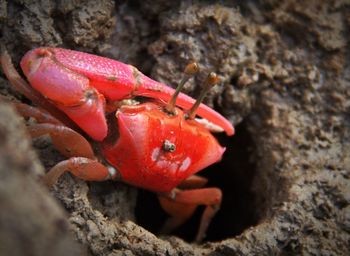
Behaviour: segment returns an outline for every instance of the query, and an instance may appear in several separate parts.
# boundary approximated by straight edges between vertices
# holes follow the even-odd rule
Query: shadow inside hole
[[[200,172],[199,175],[209,178],[209,181],[206,187],[219,187],[223,192],[223,199],[221,208],[213,219],[207,231],[206,241],[216,241],[235,236],[240,234],[247,228],[256,224],[258,215],[255,203],[255,195],[251,192],[252,181],[256,171],[255,164],[251,161],[254,147],[251,136],[247,130],[244,122],[236,127],[236,134],[232,137],[228,137],[224,135],[217,136],[220,144],[226,147],[226,151],[221,162],[211,166]],[[136,216],[138,224],[150,231],[157,234],[168,215],[161,209],[157,198],[154,194],[144,190],[140,190],[138,196],[136,208]],[[173,234],[187,241],[193,241],[197,231],[201,215],[203,211],[204,207],[198,207],[194,215],[182,226],[175,230]]]

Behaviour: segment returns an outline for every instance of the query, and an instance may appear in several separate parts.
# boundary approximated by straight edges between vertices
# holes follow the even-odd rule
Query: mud
[[[43,175],[44,171],[37,157],[31,148],[30,141],[26,132],[24,123],[16,114],[15,110],[8,103],[0,102],[0,133],[1,137],[0,142],[0,202],[1,206],[0,217],[0,249],[1,255],[76,255],[82,253],[83,251],[74,240],[73,236],[70,231],[67,216],[62,207],[48,194],[48,190],[38,182],[37,175]]]
[[[15,128],[1,130],[6,139],[23,133],[23,139],[6,141],[1,138],[1,159],[17,159],[20,167],[1,161],[1,175],[7,177],[14,191],[24,182],[50,201],[54,197],[66,209],[72,235],[87,251],[88,255],[347,255],[350,249],[350,146],[350,60],[348,31],[350,26],[350,4],[346,1],[222,1],[218,2],[182,1],[176,4],[165,1],[128,1],[121,3],[110,1],[43,1],[0,1],[1,42],[6,45],[16,64],[27,50],[42,45],[58,46],[86,51],[132,63],[149,76],[174,86],[181,78],[183,68],[191,59],[199,62],[202,72],[186,86],[185,92],[197,97],[207,72],[215,70],[223,82],[211,91],[205,102],[225,115],[237,128],[237,134],[230,139],[220,134],[219,139],[228,149],[222,163],[201,172],[211,179],[210,185],[222,187],[224,194],[223,206],[208,231],[207,239],[201,245],[191,243],[199,221],[200,211],[186,224],[170,236],[159,235],[157,231],[166,215],[158,208],[155,195],[118,182],[85,182],[65,174],[49,194],[37,181],[42,165],[47,169],[63,158],[52,147],[49,138],[34,140],[34,150],[30,147],[22,124]],[[41,213],[64,216],[56,203],[51,202],[44,212],[37,212],[35,208],[26,209],[26,216],[20,215],[7,226],[0,225],[0,235],[17,230],[29,233]],[[26,203],[12,203],[11,196],[1,182],[0,197],[10,202],[1,213],[0,222],[8,219],[12,212],[22,209]],[[28,101],[14,92],[3,78],[0,84],[0,92],[13,100]],[[21,255],[18,250],[26,245],[21,243],[15,247],[1,236],[0,255],[13,248],[13,255]],[[0,105],[1,115],[18,119],[14,111],[5,105]],[[41,199],[30,195],[24,202],[36,206]],[[55,239],[67,243],[65,231],[56,235]],[[24,164],[18,154],[24,150],[29,156]],[[73,242],[65,247],[67,254],[76,248]],[[51,225],[52,218],[42,218],[43,226]],[[6,125],[12,118],[0,118],[1,124]],[[33,255],[43,254],[38,241],[39,251],[33,251]],[[52,251],[59,255],[62,249],[53,247]],[[43,239],[41,235],[32,234],[31,238]],[[16,169],[26,170],[30,166],[31,171],[24,173]],[[41,158],[41,164],[36,160],[35,153]],[[24,223],[21,229],[16,223]]]

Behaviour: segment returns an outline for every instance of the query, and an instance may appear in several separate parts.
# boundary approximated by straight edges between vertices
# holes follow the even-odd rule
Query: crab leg
[[[94,159],[94,153],[89,143],[83,136],[71,129],[65,126],[45,123],[41,124],[37,124],[29,126],[28,129],[32,137],[37,137],[41,136],[45,134],[49,134],[56,149],[63,155],[67,157],[78,156]]]
[[[181,182],[178,186],[179,189],[191,189],[204,187],[207,183],[209,181],[205,178],[197,175],[193,175],[189,177]]]
[[[178,227],[179,227],[187,221],[194,213],[198,206],[199,205],[191,204],[184,204],[172,201],[167,198],[161,197],[159,197],[159,201],[161,206],[170,216],[165,222],[162,227],[160,231],[161,234],[168,234],[170,233]]]
[[[34,117],[39,124],[34,124],[29,126],[28,129],[29,132],[33,138],[41,136],[45,134],[49,134],[51,138],[53,143],[58,151],[63,155],[67,157],[79,156],[86,157],[91,159],[95,159],[94,153],[91,147],[89,142],[81,135],[77,132],[65,126],[59,121],[45,111],[22,103],[15,103],[15,106],[18,112],[24,117]]]
[[[14,103],[14,105],[19,113],[22,117],[32,117],[36,119],[38,123],[48,123],[52,124],[63,125],[61,122],[45,111],[28,105],[23,103]]]
[[[110,178],[110,174],[108,168],[96,160],[91,159],[82,157],[72,157],[57,164],[44,176],[43,180],[46,185],[50,187],[55,184],[59,177],[63,174],[68,171],[72,173],[75,176],[81,179],[89,181],[102,181]]]
[[[67,171],[80,178],[86,180],[100,181],[105,180],[111,177],[108,168],[96,160],[95,159],[94,153],[88,141],[81,135],[75,131],[63,125],[56,119],[44,111],[21,103],[16,103],[15,106],[22,116],[35,118],[40,123],[29,126],[28,129],[32,137],[38,137],[45,134],[49,134],[56,149],[64,155],[70,158],[55,165],[43,178],[44,183],[51,187],[63,173]]]
[[[167,220],[162,229],[162,233],[168,233],[184,223],[186,221],[192,216],[197,206],[202,205],[206,206],[201,218],[199,230],[198,230],[195,241],[197,242],[201,242],[205,236],[206,231],[212,219],[220,208],[222,197],[222,193],[220,189],[215,187],[209,188],[197,188],[205,185],[207,180],[197,175],[193,175],[181,183],[179,187],[184,188],[190,188],[186,190],[175,189],[166,196],[162,195],[158,197],[162,207],[171,217]]]
[[[63,123],[54,117],[49,113],[42,109],[25,104],[24,103],[8,101],[10,100],[4,96],[0,95],[0,100],[8,102],[13,104],[19,114],[23,117],[27,118],[31,117],[35,119],[40,123],[47,123],[63,125]]]
[[[107,99],[112,101],[139,96],[155,98],[168,102],[174,93],[174,89],[153,80],[144,75],[134,67],[117,61],[81,52],[57,48],[37,48],[27,53],[22,59],[21,64],[23,71],[34,88],[42,93],[47,97],[54,101],[58,101],[59,105],[72,106],[89,100],[99,107],[95,107],[89,114],[89,119],[91,122],[91,115],[95,112],[100,112],[104,105],[102,97],[97,94],[101,94]],[[234,131],[232,124],[217,112],[201,103],[197,111],[198,115],[221,127],[229,135],[233,135]],[[180,93],[175,104],[185,109],[190,109],[193,105],[195,101],[190,97],[184,94]],[[57,106],[82,127],[75,119],[80,113],[67,113],[67,109],[63,109]],[[96,88],[98,93],[92,92],[93,97],[87,97],[86,92],[91,90],[91,88]],[[66,94],[77,96],[67,102]],[[79,112],[87,111],[88,106],[83,106]],[[103,115],[99,113],[92,118],[103,120],[97,115]],[[105,136],[102,130],[97,137]],[[59,97],[58,91],[64,95]],[[86,119],[80,122],[87,123]],[[62,92],[64,87],[66,93]]]
[[[162,207],[171,217],[167,219],[167,220],[162,227],[160,233],[168,234],[169,233],[176,228],[182,225],[187,220],[192,216],[198,205],[190,205],[176,202],[172,200],[169,200],[168,195],[162,196],[164,195],[159,195],[158,197]],[[207,179],[196,175],[192,175],[186,179],[181,182],[178,186],[179,189],[192,189],[204,187],[207,182]],[[170,193],[171,197],[176,197],[175,191],[181,191],[179,190],[173,190],[173,194]]]

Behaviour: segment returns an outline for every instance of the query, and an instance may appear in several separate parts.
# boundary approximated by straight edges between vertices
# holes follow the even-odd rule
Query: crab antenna
[[[185,83],[194,75],[199,71],[199,67],[197,63],[195,62],[190,62],[186,67],[184,71],[185,75],[184,76],[178,85],[174,93],[171,98],[166,107],[166,110],[170,113],[174,113],[174,109],[176,104],[176,100]]]
[[[196,112],[199,106],[211,88],[220,82],[220,78],[218,76],[215,72],[210,72],[205,82],[205,83],[204,87],[194,105],[192,106],[187,115],[188,117],[188,119],[194,119],[196,115]]]

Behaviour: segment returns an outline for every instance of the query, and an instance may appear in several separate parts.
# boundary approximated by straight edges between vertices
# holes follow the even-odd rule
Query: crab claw
[[[51,101],[55,106],[64,112],[88,134],[94,139],[100,141],[106,137],[107,133],[107,126],[104,109],[105,107],[105,99],[103,95],[98,92],[95,88],[91,86],[88,78],[78,73],[72,71],[66,68],[56,61],[51,51],[46,48],[39,48],[28,52],[22,59],[20,64],[25,75],[33,88],[41,93],[45,97]]]
[[[115,60],[110,59],[86,53],[70,50],[58,48],[45,48],[50,50],[55,55],[55,60],[65,67],[73,71],[83,75],[90,79],[91,86],[93,86],[109,100],[121,100],[126,98],[130,98],[134,96],[141,96],[153,98],[168,102],[176,90],[162,83],[156,81],[144,75],[134,67]],[[228,120],[216,111],[201,103],[197,111],[197,115],[220,127],[229,135],[234,135],[234,128]],[[180,93],[176,101],[176,105],[188,111],[196,101],[185,94]]]

